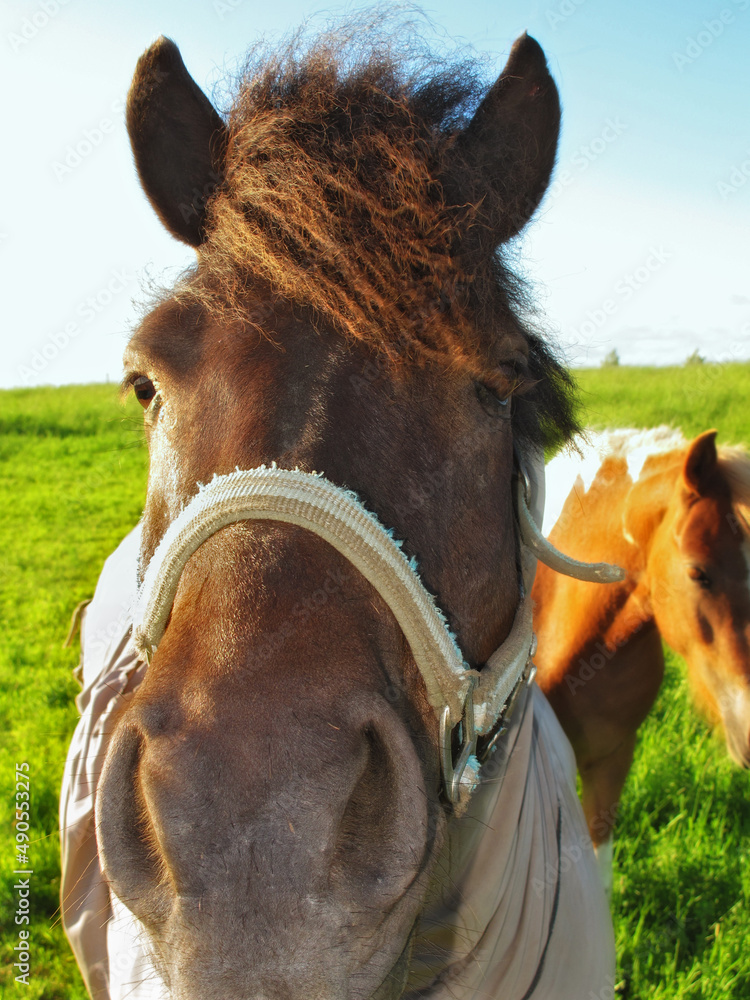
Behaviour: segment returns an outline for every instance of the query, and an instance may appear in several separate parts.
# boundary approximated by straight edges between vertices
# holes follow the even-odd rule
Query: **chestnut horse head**
[[[534,580],[535,626],[539,641],[537,678],[572,743],[581,777],[584,811],[606,886],[611,890],[612,833],[620,797],[632,761],[638,730],[656,699],[664,675],[663,639],[686,660],[694,698],[711,720],[723,727],[730,755],[744,768],[750,765],[750,457],[743,449],[716,446],[716,431],[707,431],[688,443],[678,431],[663,427],[647,431],[627,429],[586,434],[552,460],[546,470],[547,500],[544,529],[553,545],[582,560],[610,559],[626,570],[625,580],[605,589],[564,577],[541,564]]]
[[[519,288],[503,261],[502,246],[525,225],[545,191],[554,161],[559,125],[558,96],[539,46],[527,35],[519,39],[499,80],[483,90],[460,68],[408,63],[328,37],[251,66],[224,121],[189,76],[174,44],[162,38],[139,61],[128,102],[128,128],[143,189],[168,231],[197,249],[196,267],[147,316],[125,351],[126,381],[143,405],[151,461],[140,558],[144,570],[170,523],[211,477],[270,464],[317,473],[355,493],[402,542],[449,621],[467,664],[480,667],[508,633],[519,600],[512,488],[514,450],[571,432],[570,381],[541,340],[523,323]],[[170,994],[183,1000],[219,998],[396,998],[402,993],[412,935],[445,824],[436,718],[409,648],[388,606],[365,578],[325,540],[297,525],[245,520],[208,537],[185,565],[167,626],[144,680],[120,718],[108,752],[97,805],[99,847],[110,888],[145,926]]]
[[[660,636],[687,661],[692,690],[699,707],[724,729],[729,753],[742,767],[750,767],[750,457],[742,448],[716,446],[716,430],[707,431],[690,442],[667,427],[647,431],[621,430],[593,434],[581,443],[581,455],[558,455],[547,468],[548,504],[544,525],[553,543],[582,559],[610,558],[627,569],[627,581],[606,592],[577,585],[542,568],[535,582],[541,656],[539,664],[540,685],[549,693],[569,732],[582,761],[610,758],[618,745],[626,743],[627,728],[632,737],[654,701],[663,672]],[[623,781],[629,758],[616,769]],[[561,617],[569,619],[566,630],[555,629]]]
[[[716,448],[716,430],[707,431],[675,453],[662,456],[661,464],[670,469],[673,486],[670,498],[655,491],[647,498],[647,478],[632,503],[643,503],[640,515],[634,508],[630,520],[636,534],[661,514],[661,524],[653,536],[646,566],[654,618],[663,637],[687,662],[693,692],[697,702],[711,720],[723,726],[730,755],[741,767],[750,768],[750,517],[750,458],[741,448]],[[654,486],[665,473],[656,456],[646,470]]]

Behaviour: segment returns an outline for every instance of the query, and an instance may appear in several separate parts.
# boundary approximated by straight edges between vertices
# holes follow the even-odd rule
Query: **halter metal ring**
[[[459,801],[461,779],[471,757],[476,754],[477,736],[474,724],[474,711],[473,696],[477,678],[471,677],[464,707],[462,719],[456,724],[462,726],[462,745],[457,761],[453,763],[452,735],[455,727],[451,726],[451,715],[448,705],[443,708],[440,719],[440,735],[441,757],[444,785],[447,798],[453,805]]]

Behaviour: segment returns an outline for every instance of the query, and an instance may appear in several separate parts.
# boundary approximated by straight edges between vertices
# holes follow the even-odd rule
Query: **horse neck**
[[[681,459],[670,454],[653,456],[646,464],[642,472],[625,497],[623,513],[623,533],[626,540],[638,554],[637,562],[643,569],[647,566],[650,554],[655,541],[671,520],[670,514],[682,465]]]

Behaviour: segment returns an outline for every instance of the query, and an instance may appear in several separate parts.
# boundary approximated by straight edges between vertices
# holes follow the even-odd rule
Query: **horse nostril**
[[[395,714],[388,706],[384,711],[373,712],[362,728],[365,749],[362,766],[339,824],[331,873],[334,885],[340,890],[350,894],[354,892],[364,895],[371,906],[375,898],[384,906],[391,905],[405,894],[413,884],[431,848],[431,827],[427,813],[427,795],[420,763]],[[362,830],[368,831],[367,837],[363,837]]]
[[[97,837],[104,873],[113,892],[141,919],[168,911],[169,904],[160,871],[155,859],[146,806],[139,788],[138,771],[142,751],[143,737],[131,726],[124,725],[116,733],[108,753],[99,786],[96,805]]]

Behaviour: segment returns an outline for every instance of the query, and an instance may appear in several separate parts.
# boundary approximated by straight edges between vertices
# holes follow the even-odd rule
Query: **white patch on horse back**
[[[661,427],[648,431],[636,432],[629,442],[625,442],[626,448],[624,452],[630,477],[633,483],[637,482],[640,477],[645,462],[651,456],[683,448],[687,443],[680,432],[667,427]]]
[[[665,425],[648,431],[630,428],[594,432],[590,431],[578,436],[554,457],[546,467],[546,501],[542,533],[548,536],[559,518],[566,500],[574,487],[582,498],[591,487],[604,461],[609,457],[622,458],[626,461],[629,475],[633,483],[637,481],[649,456],[656,455],[684,447],[686,443],[680,432]]]
[[[559,518],[566,501],[573,489],[581,497],[587,493],[601,466],[602,460],[598,445],[601,434],[590,433],[585,436],[579,435],[556,455],[545,467],[545,506],[542,530],[545,537],[549,534]]]
[[[613,886],[613,836],[611,833],[608,838],[600,844],[594,847],[599,872],[600,876],[607,900],[611,901]]]

